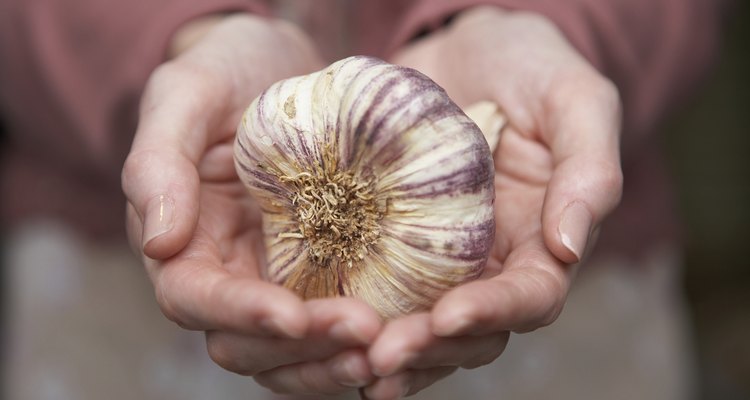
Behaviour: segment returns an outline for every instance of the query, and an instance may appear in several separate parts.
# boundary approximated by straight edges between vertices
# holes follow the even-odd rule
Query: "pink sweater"
[[[654,132],[660,119],[701,80],[715,58],[723,1],[713,0],[383,0],[376,1],[320,0],[313,2],[281,0],[270,3],[248,0],[36,0],[5,0],[0,3],[0,112],[8,136],[1,155],[2,225],[14,224],[25,218],[42,216],[62,219],[98,236],[123,232],[124,198],[120,191],[119,174],[135,128],[138,99],[149,73],[164,59],[168,39],[181,24],[197,16],[216,12],[243,11],[265,14],[273,13],[294,20],[311,33],[330,61],[352,54],[369,54],[384,57],[417,34],[440,26],[450,15],[477,4],[491,4],[541,13],[554,20],[580,52],[619,86],[625,107],[624,162],[626,185],[622,208],[607,223],[612,227],[601,236],[607,247],[627,251],[644,248],[644,244],[673,239],[675,227],[668,181],[660,162]]]

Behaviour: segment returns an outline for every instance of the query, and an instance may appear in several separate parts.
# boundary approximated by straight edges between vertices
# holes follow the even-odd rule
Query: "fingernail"
[[[354,356],[347,356],[342,359],[337,360],[332,367],[332,374],[338,383],[344,386],[355,388],[362,387],[369,383],[369,374],[364,365]]]
[[[356,324],[350,321],[340,321],[332,326],[329,331],[329,335],[333,338],[342,341],[348,342],[354,339],[359,344],[369,344],[371,340]]]
[[[152,199],[147,207],[143,230],[143,243],[144,247],[152,240],[161,235],[171,230],[174,224],[174,203],[170,196],[164,195],[160,195]]]
[[[586,247],[590,234],[593,219],[590,213],[583,203],[577,201],[568,205],[563,212],[558,230],[562,244],[576,256],[576,262],[580,261]]]

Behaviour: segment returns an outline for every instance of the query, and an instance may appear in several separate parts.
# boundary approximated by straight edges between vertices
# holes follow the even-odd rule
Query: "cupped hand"
[[[502,353],[511,331],[527,332],[552,323],[561,311],[575,271],[575,267],[590,246],[592,233],[619,202],[622,185],[619,152],[620,111],[619,97],[612,83],[601,76],[567,41],[561,32],[548,20],[539,15],[481,6],[464,12],[450,26],[406,47],[395,56],[393,62],[419,69],[445,88],[450,96],[463,108],[483,99],[496,102],[510,119],[494,154],[496,173],[496,243],[482,279],[461,286],[446,294],[429,313],[410,316],[390,322],[368,351],[368,358],[378,379],[362,392],[369,399],[389,399],[415,393],[449,374],[458,367],[471,368],[490,363]]]
[[[128,200],[128,233],[132,246],[143,255],[144,263],[155,288],[157,301],[167,317],[186,329],[206,331],[209,355],[221,366],[238,373],[254,376],[261,383],[277,391],[335,393],[363,385],[372,378],[362,347],[372,342],[380,327],[378,318],[370,308],[350,298],[303,302],[288,290],[260,280],[263,257],[260,210],[247,195],[235,173],[232,157],[233,136],[243,111],[253,98],[276,80],[317,70],[321,64],[309,41],[300,32],[287,23],[246,15],[236,15],[199,21],[181,30],[190,34],[176,36],[173,48],[182,53],[158,68],[150,78],[142,100],[138,130],[123,170],[122,185]]]

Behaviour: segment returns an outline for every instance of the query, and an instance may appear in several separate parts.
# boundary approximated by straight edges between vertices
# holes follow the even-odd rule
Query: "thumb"
[[[198,76],[196,72],[171,64],[165,64],[156,70],[148,83],[141,105],[139,124],[130,153],[125,162],[122,175],[122,187],[132,211],[128,217],[137,221],[128,221],[131,242],[140,243],[141,249],[146,256],[157,259],[162,259],[172,256],[182,249],[192,237],[197,223],[199,211],[200,182],[197,165],[211,139],[207,137],[210,125],[218,113],[211,109],[211,99],[217,97],[216,88],[202,83],[206,80]]]
[[[161,259],[167,258],[177,253],[188,243],[195,229],[199,207],[199,181],[195,166],[183,155],[173,150],[145,150],[137,149],[129,155],[123,171],[122,183],[123,189],[134,212],[129,218],[136,218],[138,221],[129,221],[130,234],[137,238],[131,238],[144,254],[150,258]]]
[[[592,232],[618,204],[621,198],[623,181],[619,153],[620,111],[619,98],[615,88],[607,83],[592,87],[594,90],[579,90],[574,98],[567,98],[556,107],[552,107],[547,133],[554,160],[554,169],[547,190],[543,206],[542,227],[546,245],[555,256],[566,263],[575,263],[581,260],[586,250]]]

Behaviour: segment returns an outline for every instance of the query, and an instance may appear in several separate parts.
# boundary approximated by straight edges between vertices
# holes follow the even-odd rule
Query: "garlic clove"
[[[481,101],[471,105],[465,109],[465,113],[476,123],[484,135],[492,152],[494,152],[498,145],[502,131],[507,124],[507,118],[496,103],[489,101]]]
[[[244,115],[237,134],[235,160],[239,176],[264,212],[264,233],[268,257],[267,279],[293,290],[303,298],[354,296],[369,302],[385,319],[428,308],[448,289],[480,275],[489,253],[494,235],[494,173],[492,155],[480,129],[448,97],[440,87],[419,72],[367,57],[353,57],[339,61],[319,72],[278,82],[255,99]]]

